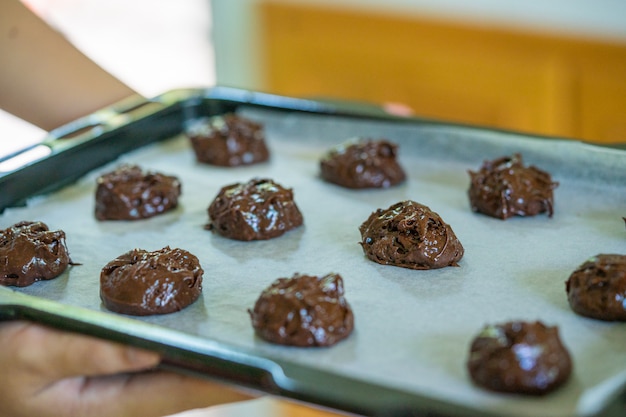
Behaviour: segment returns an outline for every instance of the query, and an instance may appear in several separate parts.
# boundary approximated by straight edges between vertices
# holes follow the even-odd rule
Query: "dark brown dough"
[[[279,278],[263,291],[256,302],[253,310],[249,310],[253,326],[258,336],[272,343],[302,347],[331,346],[350,335],[354,326],[353,312],[345,298],[343,280],[339,274],[330,273],[322,277],[296,274],[290,278]]]
[[[372,213],[369,217],[359,228],[362,239],[360,243],[366,256],[372,261],[385,265],[391,265],[420,270],[441,268],[448,266],[457,266],[464,253],[464,248],[449,225],[444,222],[439,215],[426,206],[413,201],[407,200],[395,204],[386,209],[379,209]]]
[[[28,286],[37,281],[53,279],[63,273],[71,262],[66,244],[64,231],[50,231],[47,225],[42,222],[35,222],[25,221],[16,224],[6,229],[0,230],[0,285],[23,287]]]
[[[626,321],[626,255],[614,254],[600,254],[591,258],[578,267],[570,276],[566,283],[566,290],[569,304],[574,312],[581,315],[605,321]]]
[[[191,142],[197,161],[213,165],[229,167],[243,165],[248,165],[269,160],[269,152],[266,145],[263,125],[243,117],[230,113],[225,115],[215,116],[208,119],[201,119],[191,126],[186,133]]]
[[[540,322],[528,322],[515,321],[486,326],[471,344],[469,359],[467,365],[471,379],[478,385],[491,391],[533,395],[541,395],[551,392],[566,382],[570,376],[572,369],[572,361],[569,353],[560,340],[557,327],[549,327]]]
[[[223,187],[208,208],[210,222],[206,228],[228,238],[245,241],[271,239],[282,235],[286,232],[303,225],[303,217],[294,200],[292,190],[284,188],[270,179],[261,179],[255,178],[246,183],[237,183]]]
[[[175,177],[153,172],[143,172],[139,166],[133,165],[123,165],[113,171],[100,176],[97,180],[95,215],[98,220],[136,220],[148,218],[161,214],[177,207],[181,189],[180,181]]]
[[[324,180],[344,187],[357,189],[366,188],[386,188],[403,182],[407,176],[397,160],[397,145],[385,140],[375,140],[358,138],[339,145],[332,148],[324,155],[320,162],[321,176]]]
[[[106,308],[117,313],[140,316],[172,313],[183,309],[197,300],[201,293],[202,289],[203,270],[196,256],[183,249],[165,247],[160,250],[150,252],[142,249],[134,249],[109,262],[101,271],[100,280],[100,296]]]
[[[490,161],[485,161],[478,172],[469,171],[471,183],[468,193],[472,210],[486,215],[504,220],[514,216],[533,216],[546,212],[552,218],[554,205],[553,198],[553,191],[559,184],[552,181],[550,174],[533,166],[527,167],[523,165],[522,156],[516,153],[512,157],[503,157]]]

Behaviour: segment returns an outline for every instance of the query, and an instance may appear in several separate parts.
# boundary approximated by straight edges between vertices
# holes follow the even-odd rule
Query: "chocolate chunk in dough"
[[[478,172],[469,171],[471,183],[468,193],[472,210],[486,215],[504,220],[514,216],[534,216],[541,213],[547,212],[550,218],[553,214],[553,191],[559,184],[552,181],[550,174],[533,166],[524,167],[521,155],[515,154],[511,157],[503,157],[490,161],[485,161]]]
[[[290,278],[279,278],[263,291],[256,302],[253,310],[249,310],[253,326],[258,336],[272,343],[303,347],[330,346],[349,336],[354,326],[354,319],[352,310],[345,298],[343,280],[339,274],[331,273],[321,277],[296,274]]]
[[[472,342],[467,367],[471,378],[475,384],[492,391],[532,395],[541,395],[551,392],[566,382],[572,372],[572,361],[569,353],[560,340],[557,327],[549,327],[540,322],[528,322],[515,321],[486,326]]]
[[[293,198],[293,190],[284,188],[270,179],[261,179],[255,178],[246,183],[237,183],[223,187],[208,208],[210,222],[207,228],[227,238],[245,241],[270,239],[282,235],[286,232],[303,224],[303,218]]]
[[[243,117],[231,113],[199,120],[188,128],[186,133],[190,140],[198,162],[227,167],[246,165],[267,161],[269,157],[269,152],[265,142],[264,126],[260,124]]]
[[[71,262],[65,240],[66,236],[64,231],[50,231],[47,225],[42,222],[36,222],[24,221],[0,231],[0,285],[23,287],[28,286],[37,281],[53,279],[63,273]]]
[[[360,243],[367,257],[373,261],[385,265],[391,265],[418,270],[442,268],[448,266],[457,266],[457,262],[461,259],[464,253],[464,248],[449,225],[444,222],[441,217],[426,206],[409,200],[394,204],[386,209],[379,209],[372,213],[369,217],[359,228],[362,239]]]
[[[97,180],[95,215],[98,220],[136,220],[148,218],[164,213],[178,206],[178,199],[181,193],[181,183],[176,177],[153,172],[143,172],[139,166],[133,165],[124,165],[111,172],[100,176]]]
[[[581,315],[605,321],[626,321],[626,255],[614,254],[600,254],[591,258],[578,267],[570,276],[566,283],[566,291],[570,306],[574,312]]]
[[[403,182],[407,176],[397,160],[397,145],[385,140],[375,140],[358,138],[332,148],[324,155],[320,162],[321,176],[324,180],[344,187],[356,189],[369,188],[386,188]]]
[[[159,250],[150,252],[142,249],[134,249],[109,262],[101,271],[100,280],[100,296],[106,308],[111,311],[119,313],[138,316],[164,314],[180,311],[197,300],[201,293],[203,272],[197,257],[183,249],[165,247]]]

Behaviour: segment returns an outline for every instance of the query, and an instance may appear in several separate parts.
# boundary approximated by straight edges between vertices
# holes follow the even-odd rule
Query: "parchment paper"
[[[625,253],[626,233],[622,216],[626,215],[626,153],[567,141],[533,139],[522,135],[456,127],[410,125],[314,115],[275,113],[248,109],[245,114],[265,124],[271,162],[248,167],[222,168],[198,164],[186,138],[182,136],[136,151],[49,196],[32,199],[27,207],[6,210],[0,217],[1,228],[22,220],[43,220],[53,229],[64,229],[72,259],[83,265],[71,267],[61,277],[17,291],[101,311],[99,295],[99,270],[113,258],[135,247],[154,250],[167,246],[185,248],[199,257],[205,271],[203,295],[198,302],[180,313],[137,319],[253,350],[268,358],[279,358],[466,406],[513,416],[586,416],[599,411],[626,387],[626,324],[601,322],[575,315],[568,306],[564,283],[576,266],[598,253]],[[562,339],[574,358],[574,372],[569,384],[543,398],[528,398],[487,392],[471,384],[465,368],[470,342],[485,324],[516,319],[538,321],[559,327]],[[309,349],[274,346],[255,337],[248,314],[260,292],[276,278],[290,276],[297,272],[312,274],[340,273],[345,280],[346,296],[355,313],[355,332],[346,340],[331,348]],[[432,207],[453,229],[466,249],[459,266],[430,271],[417,271],[376,264],[365,258],[359,244],[358,226],[377,208],[385,208],[407,198]],[[231,241],[203,229],[208,220],[207,208],[222,186],[254,177],[266,177],[294,190],[296,202],[303,213],[306,225],[277,239],[257,242]],[[470,212],[467,194],[470,170],[477,170],[483,161],[520,151],[526,161],[549,172],[560,185],[555,191],[555,217],[516,218],[503,221]],[[175,211],[147,220],[132,222],[97,222],[93,214],[96,177],[123,162],[178,176],[183,184],[182,204]],[[399,158],[409,177],[404,185],[385,190],[348,190],[322,181],[318,175],[318,160],[328,147],[357,135],[389,139],[399,144]]]

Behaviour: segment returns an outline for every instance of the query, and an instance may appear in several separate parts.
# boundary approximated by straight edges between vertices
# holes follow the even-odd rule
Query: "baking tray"
[[[4,320],[25,319],[157,351],[165,356],[163,367],[249,387],[260,391],[357,414],[379,416],[519,416],[572,417],[624,415],[624,392],[626,383],[626,326],[622,323],[605,323],[577,316],[568,307],[563,283],[576,266],[597,253],[624,253],[626,234],[622,218],[626,204],[626,152],[577,142],[388,115],[371,105],[296,99],[228,88],[175,90],[150,100],[131,98],[52,132],[43,145],[50,149],[48,155],[0,176],[2,228],[21,220],[41,220],[66,232],[71,257],[83,265],[71,267],[60,278],[21,289],[0,288],[0,317]],[[489,393],[472,385],[464,368],[470,341],[485,324],[515,319],[538,320],[558,327],[574,358],[574,373],[569,383],[549,396],[534,398]],[[255,337],[247,311],[264,288],[277,278],[298,272],[316,274],[339,272],[344,278],[347,298],[355,313],[355,332],[346,340],[330,348],[306,349],[271,345]],[[135,246],[153,250],[167,245],[185,248],[198,256],[205,270],[204,295],[191,307],[171,315],[136,318],[106,312],[98,297],[99,269],[111,259]],[[409,198],[430,206],[451,225],[467,251],[458,268],[418,271],[375,264],[365,258],[359,246],[358,226],[372,211]],[[221,186],[257,176],[269,177],[294,190],[295,199],[304,215],[305,226],[276,239],[262,242],[235,242],[202,229],[208,220],[206,209]],[[483,160],[521,151],[526,161],[548,170],[560,184],[555,193],[555,215],[503,221],[472,213],[467,200],[468,170],[478,168]],[[140,222],[97,222],[93,216],[95,177],[125,161],[181,177],[184,192],[178,210]],[[385,137],[400,145],[400,160],[409,175],[405,184],[386,190],[348,190],[322,182],[318,175],[318,159],[328,147],[354,136]],[[198,117],[236,111],[264,123],[272,156],[269,163],[239,168],[221,168],[198,164],[182,131]]]

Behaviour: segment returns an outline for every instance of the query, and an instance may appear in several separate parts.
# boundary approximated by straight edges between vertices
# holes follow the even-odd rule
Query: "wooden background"
[[[354,99],[378,103],[397,102],[410,106],[418,116],[511,129],[525,132],[604,142],[626,142],[626,45],[602,40],[568,37],[559,34],[526,32],[506,28],[391,14],[379,14],[329,7],[265,1],[259,4],[261,73],[263,77],[262,90],[284,95]]]

